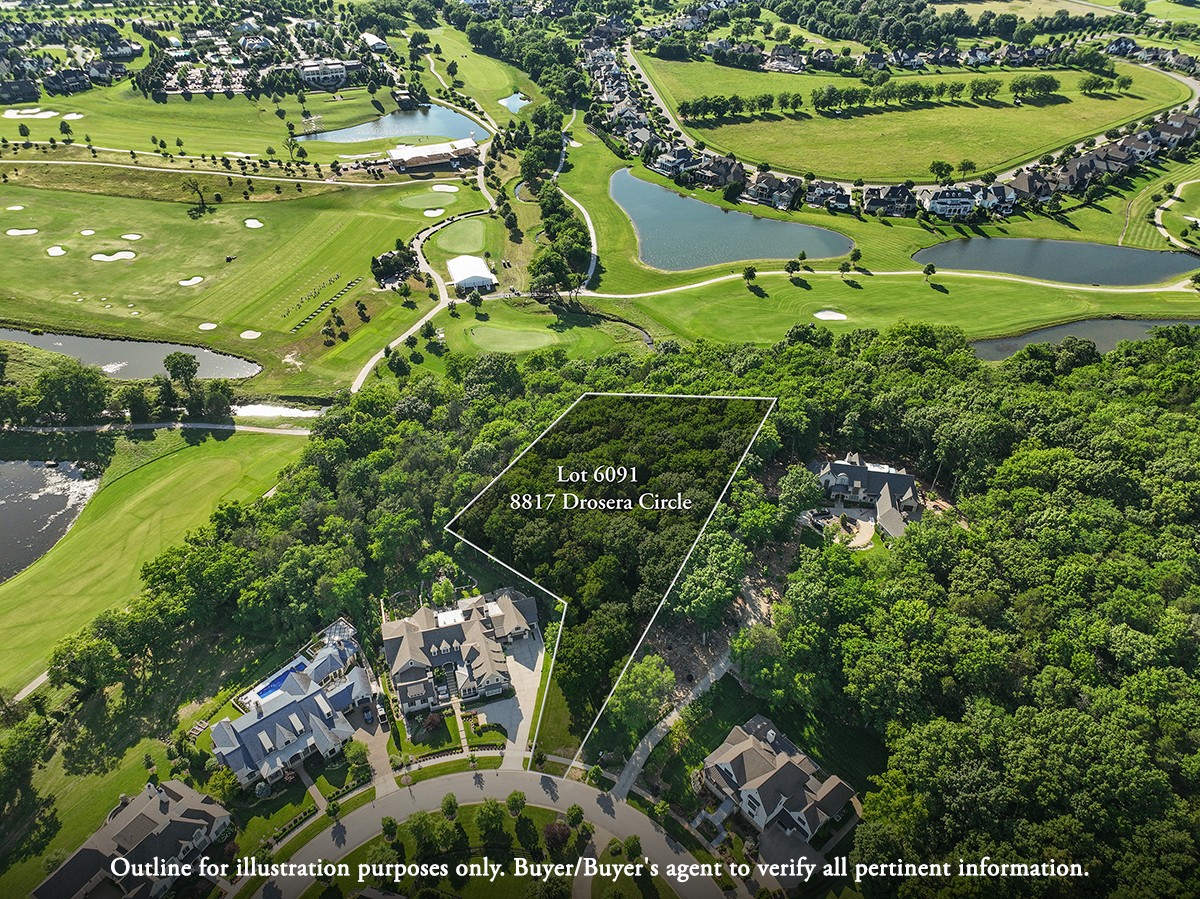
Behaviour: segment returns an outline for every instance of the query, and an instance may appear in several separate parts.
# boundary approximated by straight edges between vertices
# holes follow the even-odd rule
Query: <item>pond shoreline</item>
[[[1056,344],[1069,335],[1092,341],[1102,353],[1111,351],[1111,347],[1105,349],[1107,342],[1102,338],[1099,342],[1086,334],[1073,334],[1067,329],[1076,328],[1084,331],[1102,328],[1107,324],[1121,323],[1130,327],[1122,327],[1118,324],[1115,330],[1133,332],[1140,328],[1141,336],[1117,336],[1113,344],[1126,340],[1147,339],[1150,327],[1180,324],[1200,326],[1200,318],[1164,318],[1159,314],[1110,314],[1059,321],[1034,327],[1027,330],[968,340],[968,344],[983,361],[999,362],[1012,357],[1015,353],[1029,345],[1040,343]],[[1034,336],[1059,331],[1063,334],[1051,334],[1040,340]],[[1018,344],[1010,350],[1005,344]],[[979,352],[981,346],[987,351],[986,355]]]
[[[0,316],[0,331],[14,332],[32,337],[67,337],[108,342],[124,342],[137,345],[160,344],[178,348],[182,351],[192,351],[202,355],[206,353],[255,366],[258,370],[251,374],[239,376],[211,376],[233,381],[246,382],[264,371],[264,366],[255,359],[241,354],[197,344],[189,344],[170,339],[155,339],[113,335],[76,327],[66,323],[49,330],[23,322],[17,322]],[[0,333],[0,339],[32,346],[38,345],[28,341],[7,337]],[[120,378],[119,373],[108,375],[115,380],[146,380],[141,377]],[[49,348],[50,352],[72,356],[59,348]]]

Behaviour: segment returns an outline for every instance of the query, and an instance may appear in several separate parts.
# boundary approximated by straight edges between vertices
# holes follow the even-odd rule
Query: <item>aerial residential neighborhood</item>
[[[1200,466],[1200,23],[1189,4],[1155,0],[991,0],[981,3],[832,0],[279,0],[199,4],[22,0],[0,6],[0,511],[0,889],[5,897],[661,899],[870,899],[967,894],[1112,897],[1200,895],[1197,490]]]

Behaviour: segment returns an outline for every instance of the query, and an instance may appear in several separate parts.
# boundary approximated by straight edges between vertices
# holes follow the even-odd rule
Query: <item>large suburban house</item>
[[[213,753],[219,763],[231,769],[244,787],[259,780],[274,783],[305,759],[317,754],[333,759],[355,732],[344,713],[370,705],[374,697],[369,675],[358,662],[360,652],[353,627],[341,619],[325,630],[309,652],[304,652],[236,702],[246,712],[235,720],[227,717],[212,726]]]
[[[922,505],[918,496],[915,478],[903,469],[863,462],[858,453],[848,453],[845,459],[823,463],[816,473],[829,501],[875,508],[876,524],[887,534],[894,537],[902,536],[908,524],[921,518]]]
[[[230,827],[231,814],[210,797],[199,793],[176,779],[158,784],[150,783],[133,798],[125,797],[100,828],[31,893],[37,899],[81,899],[85,897],[129,897],[147,899],[165,895],[177,878],[127,875],[118,878],[112,871],[109,864],[119,857],[137,865],[160,861],[163,867],[171,863],[194,861]]]
[[[806,754],[802,752],[766,717],[757,714],[744,725],[734,727],[721,745],[704,759],[702,784],[721,801],[725,816],[735,808],[762,835],[765,846],[770,831],[778,829],[785,836],[799,835],[809,843],[819,831],[831,832],[855,824],[861,816],[861,805],[853,789],[837,776],[824,777],[818,765]]]
[[[438,610],[425,605],[408,618],[383,622],[382,633],[387,667],[401,710],[406,714],[450,705],[453,695],[469,700],[500,695],[511,683],[504,647],[533,633],[537,623],[537,609],[535,600],[511,589],[501,590],[462,600],[452,607]]]

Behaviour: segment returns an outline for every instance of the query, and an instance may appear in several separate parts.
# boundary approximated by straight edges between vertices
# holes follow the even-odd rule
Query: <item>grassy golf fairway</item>
[[[1118,71],[1135,79],[1129,93],[1085,96],[1075,86],[1084,73],[1077,70],[1050,70],[1062,83],[1062,92],[1043,101],[1029,100],[1021,107],[1013,106],[1006,84],[1026,70],[986,70],[978,75],[967,70],[947,69],[940,75],[896,75],[893,80],[966,81],[976,77],[999,78],[1006,87],[995,101],[929,102],[908,107],[871,105],[842,111],[840,116],[813,113],[808,101],[813,90],[826,84],[845,87],[849,82],[837,75],[797,75],[751,71],[703,62],[670,61],[639,54],[640,63],[670,104],[704,95],[753,95],[800,91],[807,106],[797,115],[772,112],[768,116],[684,123],[691,134],[715,150],[732,152],[745,161],[766,161],[776,168],[802,173],[810,170],[822,177],[928,181],[930,161],[972,159],[980,171],[1003,171],[1069,143],[1189,100],[1191,91],[1167,74],[1118,61]],[[846,147],[887,147],[887,152],[869,153],[846,152]]]
[[[588,304],[639,323],[657,337],[703,338],[716,341],[750,341],[764,346],[779,340],[793,324],[821,324],[838,333],[858,328],[884,328],[901,320],[930,321],[960,327],[971,338],[1022,333],[1046,325],[1105,315],[1188,318],[1200,316],[1200,296],[1192,291],[1124,293],[1055,288],[961,275],[937,274],[927,283],[921,275],[885,276],[847,275],[845,281],[836,273],[801,273],[794,283],[782,275],[759,276],[753,293],[739,278],[692,290],[632,300],[587,300]],[[844,320],[819,320],[813,316],[824,309],[847,316]]]
[[[287,122],[294,123],[297,135],[305,132],[301,106],[295,94],[283,97],[278,107],[265,95],[251,100],[244,95],[194,94],[189,100],[180,95],[169,95],[165,102],[157,102],[132,89],[128,82],[64,97],[45,97],[37,104],[20,104],[15,109],[38,107],[60,113],[59,117],[25,120],[34,141],[62,140],[59,130],[62,115],[74,113],[84,117],[70,122],[78,142],[88,137],[95,146],[152,153],[151,138],[166,142],[168,152],[188,154],[251,155],[263,158],[290,158],[283,144],[288,137]],[[397,108],[384,90],[373,98],[365,88],[349,88],[334,94],[318,91],[305,93],[305,106],[324,132],[367,122]],[[331,161],[345,155],[382,151],[402,143],[423,143],[445,139],[444,135],[433,134],[359,142],[304,141],[309,161]],[[0,134],[12,141],[20,140],[18,119],[0,119]],[[277,151],[274,157],[267,153],[269,146]],[[182,149],[175,143],[182,138]]]
[[[83,626],[100,611],[121,603],[138,590],[141,566],[169,546],[179,543],[186,532],[206,522],[218,503],[258,498],[275,483],[280,468],[299,457],[306,441],[300,436],[191,431],[181,432],[155,431],[153,438],[141,434],[134,442],[121,437],[113,464],[125,470],[121,476],[104,482],[62,540],[31,566],[0,586],[0,632],[7,646],[0,687],[17,691],[44,669],[49,651],[59,638]],[[126,455],[136,455],[145,462],[130,471],[121,459]],[[152,439],[156,453],[147,451],[147,441]]]
[[[481,308],[478,319],[466,302],[457,304],[457,318],[444,311],[434,319],[435,326],[445,330],[447,351],[472,356],[487,352],[499,352],[521,355],[549,347],[558,347],[564,350],[569,358],[592,358],[617,349],[639,352],[646,346],[634,328],[588,316],[572,314],[556,315],[546,307],[532,300],[486,300]],[[440,372],[444,371],[444,361],[422,342],[415,351],[424,359],[414,369],[426,368]]]
[[[339,190],[308,198],[249,204],[223,204],[196,218],[191,203],[151,201],[0,186],[0,244],[5,256],[4,321],[22,325],[135,338],[162,339],[202,345],[255,358],[266,370],[246,386],[259,392],[326,393],[350,380],[364,361],[420,315],[427,298],[418,292],[416,309],[405,308],[394,293],[378,291],[370,274],[370,259],[440,218],[424,214],[432,208],[451,214],[482,206],[481,193],[456,181],[458,192],[434,192],[430,183]],[[357,277],[363,281],[335,301],[350,337],[326,348],[320,331],[331,310],[327,308],[301,327],[300,323]],[[362,321],[354,306],[360,300],[366,304],[368,321]],[[7,230],[36,232],[8,236]]]
[[[472,48],[464,33],[451,27],[441,26],[422,30],[430,36],[430,46],[440,46],[443,54],[435,59],[435,69],[448,84],[452,80],[445,70],[450,62],[457,62],[458,70],[455,80],[461,83],[460,90],[477,101],[488,114],[502,126],[510,119],[530,112],[533,106],[526,106],[516,116],[498,102],[517,92],[534,101],[544,96],[525,73],[508,64],[477,52]],[[431,76],[422,79],[432,93],[436,84],[436,79]],[[428,70],[428,60],[422,57],[419,65]],[[397,45],[404,43],[393,40]]]

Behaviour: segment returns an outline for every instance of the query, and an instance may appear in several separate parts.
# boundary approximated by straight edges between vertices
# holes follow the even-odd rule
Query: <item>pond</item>
[[[47,552],[68,530],[98,485],[98,479],[85,476],[85,472],[72,463],[65,462],[52,467],[42,462],[17,461],[0,461],[0,581],[6,580],[27,567]]]
[[[529,98],[518,92],[500,100],[498,102],[512,113],[517,113],[523,108],[531,102]]]
[[[412,110],[397,110],[368,122],[340,129],[296,136],[299,141],[309,140],[351,143],[389,138],[428,136],[437,136],[455,140],[472,137],[481,142],[490,136],[489,132],[475,121],[447,107],[435,104]]]
[[[1125,286],[1156,283],[1181,276],[1200,267],[1200,258],[1184,252],[1158,251],[1074,241],[1020,238],[976,238],[949,241],[919,251],[912,257],[920,266],[929,263],[945,269],[995,272],[1066,283]]]
[[[1200,325],[1200,320],[1162,319],[1090,319],[1067,324],[1057,325],[1039,329],[1017,336],[975,341],[972,346],[980,358],[987,361],[1000,361],[1008,358],[1021,349],[1035,343],[1058,343],[1069,335],[1092,341],[1100,352],[1110,352],[1119,341],[1144,339],[1152,327],[1179,324]]]
[[[240,379],[251,377],[261,370],[260,366],[246,359],[214,352],[206,348],[169,343],[127,340],[46,333],[38,334],[0,327],[0,340],[12,341],[72,356],[89,365],[95,365],[111,376],[130,379],[148,378],[165,373],[162,360],[170,353],[180,351],[195,354],[199,364],[198,377]]]
[[[641,180],[625,169],[619,169],[610,179],[610,195],[632,220],[638,239],[639,258],[646,264],[663,270],[680,271],[729,262],[770,259],[792,259],[803,249],[810,260],[846,255],[854,245],[850,239],[831,230],[801,223],[758,218],[746,213],[725,210],[693,198],[682,196],[662,186]]]

